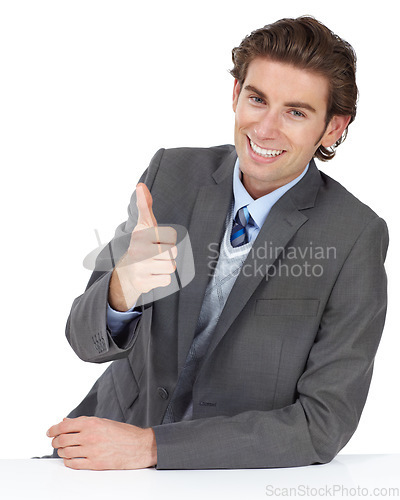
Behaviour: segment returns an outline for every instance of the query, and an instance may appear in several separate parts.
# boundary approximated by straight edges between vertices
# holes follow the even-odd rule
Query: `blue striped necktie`
[[[250,215],[246,205],[238,210],[236,216],[234,220],[233,225],[231,236],[231,243],[233,247],[237,247],[242,245],[248,243],[248,238],[246,232],[246,227],[249,222]]]

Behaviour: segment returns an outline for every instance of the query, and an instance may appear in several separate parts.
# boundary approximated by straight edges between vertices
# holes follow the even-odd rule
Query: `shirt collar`
[[[271,192],[255,200],[250,195],[245,188],[241,180],[241,174],[239,162],[238,158],[235,164],[233,176],[234,211],[234,216],[241,207],[247,205],[250,214],[257,227],[261,228],[265,221],[272,207],[287,191],[301,180],[306,173],[309,167],[309,163],[300,175],[290,182]]]

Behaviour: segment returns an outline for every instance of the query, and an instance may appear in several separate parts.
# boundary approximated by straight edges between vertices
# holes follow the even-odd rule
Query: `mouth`
[[[249,142],[252,150],[253,150],[253,152],[262,157],[267,158],[273,158],[277,157],[281,155],[286,151],[284,150],[263,149],[256,144],[249,138]]]

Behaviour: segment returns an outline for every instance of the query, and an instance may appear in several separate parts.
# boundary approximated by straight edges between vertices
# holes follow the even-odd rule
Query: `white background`
[[[391,235],[391,246],[386,265],[390,281],[390,305],[383,339],[378,353],[370,395],[359,427],[345,453],[400,453],[397,417],[399,413],[399,344],[397,322],[400,277],[396,260],[399,250],[398,206],[398,69],[398,21],[389,0],[379,2],[375,11],[367,3],[344,1],[329,2],[313,1],[204,1],[196,3],[172,1],[24,1],[0,1],[0,46],[1,278],[1,312],[0,413],[1,433],[0,458],[25,458],[50,452],[46,429],[58,421],[82,399],[105,366],[84,363],[75,356],[63,334],[72,299],[82,292],[91,273],[82,266],[83,257],[97,246],[94,230],[98,230],[103,243],[112,237],[114,229],[125,218],[128,201],[140,175],[158,147],[209,146],[233,142],[232,79],[228,72],[231,67],[231,50],[250,31],[281,18],[312,14],[353,45],[358,55],[359,113],[346,142],[339,148],[336,160],[320,166],[387,220]]]

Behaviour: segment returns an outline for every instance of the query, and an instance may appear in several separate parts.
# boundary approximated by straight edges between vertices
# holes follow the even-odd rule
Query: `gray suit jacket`
[[[67,338],[79,357],[90,362],[114,361],[96,383],[85,399],[69,416],[95,415],[155,429],[159,469],[247,468],[300,466],[330,461],[347,442],[356,429],[368,393],[375,355],[383,329],[386,306],[386,277],[383,265],[388,243],[386,223],[336,182],[318,170],[312,160],[307,174],[274,205],[255,242],[222,312],[209,349],[197,375],[193,390],[193,420],[160,425],[192,341],[210,271],[210,260],[215,257],[215,243],[221,241],[226,214],[232,200],[232,174],[237,152],[230,145],[204,149],[175,149],[158,151],[142,178],[152,192],[155,217],[160,224],[178,224],[188,229],[193,250],[196,275],[191,283],[178,292],[144,306],[141,320],[133,322],[128,335],[116,341],[110,336],[106,323],[106,306],[110,271],[94,271],[85,293],[74,301],[67,325]],[[138,215],[133,195],[127,221],[119,226],[111,246],[115,261],[126,249]]]

